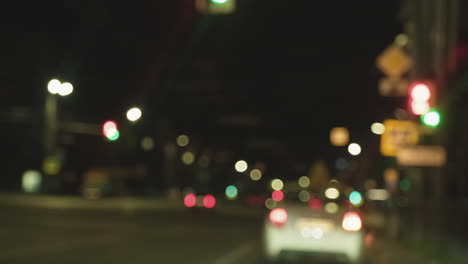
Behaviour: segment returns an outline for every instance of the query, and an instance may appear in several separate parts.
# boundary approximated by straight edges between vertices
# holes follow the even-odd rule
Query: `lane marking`
[[[246,258],[251,254],[257,249],[258,242],[256,241],[247,241],[249,242],[242,243],[242,245],[229,252],[229,253],[220,257],[213,262],[215,264],[224,264],[241,263],[245,263],[245,261],[241,261],[241,259]]]

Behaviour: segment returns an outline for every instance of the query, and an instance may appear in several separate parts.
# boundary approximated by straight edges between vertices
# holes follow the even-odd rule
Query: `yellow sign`
[[[399,77],[408,71],[409,71],[413,64],[412,60],[399,46],[395,45],[390,45],[377,59],[376,63],[378,68],[387,75],[391,77]]]
[[[415,123],[411,121],[395,120],[384,120],[385,131],[381,137],[381,143],[380,148],[382,155],[387,156],[396,156],[398,151],[400,148],[417,144],[419,139],[419,134],[418,127]]]
[[[441,146],[417,146],[413,147],[406,147],[399,150],[397,156],[397,160],[399,165],[404,166],[419,166],[436,167],[440,167],[446,164],[447,154],[445,148]]]

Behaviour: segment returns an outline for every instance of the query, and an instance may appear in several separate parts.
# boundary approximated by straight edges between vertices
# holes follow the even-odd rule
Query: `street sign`
[[[376,64],[379,69],[388,76],[393,77],[399,77],[409,71],[413,64],[412,60],[398,45],[392,44],[386,49],[384,51],[381,55],[377,57]]]
[[[382,155],[387,156],[396,156],[399,148],[407,146],[416,145],[419,139],[419,132],[418,127],[413,121],[396,120],[390,119],[392,120],[385,120],[384,122],[385,130],[381,137],[381,143],[380,148]]]
[[[394,97],[402,97],[407,96],[408,92],[408,88],[410,84],[409,80],[405,79],[396,78],[390,77],[384,77],[386,78],[382,78],[379,82],[379,93],[381,96]]]
[[[403,147],[399,149],[396,157],[399,165],[404,166],[416,166],[435,167],[439,167],[443,166],[446,162],[446,151],[444,147],[440,146],[415,146],[411,147]]]

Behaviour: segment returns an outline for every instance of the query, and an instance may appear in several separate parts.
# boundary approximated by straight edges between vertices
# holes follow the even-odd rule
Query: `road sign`
[[[408,88],[410,84],[409,80],[405,79],[396,78],[390,77],[384,77],[386,78],[382,78],[379,82],[379,93],[381,96],[394,97],[400,97],[407,96],[408,92]]]
[[[435,167],[439,167],[443,166],[446,162],[446,151],[444,147],[440,146],[415,146],[411,147],[403,147],[399,149],[396,157],[399,165],[404,166],[418,166]]]
[[[392,44],[379,56],[376,61],[377,66],[382,72],[391,77],[399,77],[405,73],[409,71],[413,64],[412,60],[398,45]]]
[[[419,139],[419,132],[418,127],[415,123],[411,121],[397,120],[385,120],[384,122],[385,130],[381,137],[381,143],[380,148],[382,155],[387,156],[396,156],[399,148],[407,146],[416,145]]]

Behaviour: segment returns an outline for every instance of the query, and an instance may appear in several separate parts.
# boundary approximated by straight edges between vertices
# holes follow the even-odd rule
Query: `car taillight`
[[[309,200],[309,207],[314,210],[316,210],[321,209],[323,204],[321,200],[317,198],[314,198]]]
[[[203,201],[203,206],[206,208],[214,208],[216,204],[216,200],[214,196],[209,194],[208,194],[204,196]]]
[[[196,201],[197,199],[195,195],[196,194],[191,193],[187,194],[184,198],[184,205],[187,207],[192,208],[190,207],[195,207],[196,205]]]
[[[358,231],[362,228],[362,224],[361,217],[355,212],[348,212],[344,215],[343,219],[342,226],[344,230],[349,231]]]
[[[271,209],[269,216],[269,218],[272,224],[278,227],[282,227],[287,221],[287,217],[288,218],[286,210],[282,208],[276,208],[272,210]]]

